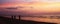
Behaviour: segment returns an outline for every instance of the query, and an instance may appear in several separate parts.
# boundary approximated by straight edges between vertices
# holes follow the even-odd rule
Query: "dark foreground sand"
[[[9,18],[4,17],[0,17],[0,24],[56,24],[58,23],[53,23],[43,22],[39,22],[31,21],[27,20],[29,21],[25,20],[21,20]]]

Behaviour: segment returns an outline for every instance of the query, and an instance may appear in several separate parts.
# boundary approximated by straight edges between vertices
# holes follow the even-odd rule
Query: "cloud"
[[[32,0],[0,0],[0,4],[9,3],[19,3],[28,2],[32,2]]]
[[[40,0],[36,0],[38,1],[34,0],[30,1],[30,0],[26,0],[27,1],[25,2],[25,0],[8,0],[3,1],[4,0],[0,1],[0,3],[8,3],[4,5],[2,5],[0,6],[1,7],[1,6],[5,8],[1,8],[0,7],[0,14],[1,15],[20,15],[24,16],[31,15],[39,15],[50,14],[48,15],[53,14],[60,14],[60,7],[57,8],[57,6],[60,6],[60,3],[53,3],[49,4],[45,3],[40,3]],[[47,0],[43,1],[45,0],[41,0],[41,2],[49,2]],[[16,9],[15,10],[16,5],[20,7]],[[6,7],[8,8],[6,10],[5,6]],[[31,2],[31,4],[28,4],[30,2]],[[27,2],[28,2],[27,4],[26,2]],[[32,1],[33,1],[34,2],[32,2]],[[50,2],[51,2],[51,1],[50,0]],[[23,4],[23,2],[24,2],[24,3]],[[12,5],[12,3],[13,3],[13,4]],[[22,4],[21,5],[21,3],[22,3]],[[31,6],[31,7],[30,8],[30,6]],[[14,8],[11,8],[12,7]]]
[[[41,15],[55,15],[60,14],[60,12],[48,12],[47,10],[47,12],[43,10],[40,9],[42,8],[33,8],[35,7],[31,8],[24,8],[26,7],[22,8],[14,9],[8,9],[10,8],[12,7],[8,7],[8,8],[7,10],[4,6],[4,8],[0,8],[0,15],[5,15],[3,16],[8,15],[8,16],[13,15],[17,15],[26,16],[30,16]],[[15,8],[14,6],[13,8]]]

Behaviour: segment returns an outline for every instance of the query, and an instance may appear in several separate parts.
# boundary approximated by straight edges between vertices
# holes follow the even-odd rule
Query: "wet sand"
[[[13,20],[10,18],[4,17],[0,17],[0,24],[57,24],[55,23],[44,22],[39,22],[28,20],[23,20],[13,19]]]
[[[31,21],[42,22],[47,22],[52,23],[56,23],[60,24],[60,19],[54,19],[46,18],[34,17],[20,17],[21,20],[25,20],[29,21],[27,20]],[[12,17],[6,16],[4,16],[10,18]],[[19,19],[17,16],[16,19]]]

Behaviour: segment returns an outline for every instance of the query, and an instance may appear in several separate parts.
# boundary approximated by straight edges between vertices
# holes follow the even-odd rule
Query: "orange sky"
[[[33,11],[36,12],[47,12],[45,13],[54,12],[60,12],[60,2],[55,2],[51,3],[45,2],[31,2],[29,3],[16,3],[18,4],[14,3],[8,3],[0,5],[0,7],[10,7],[21,6],[25,7],[25,6],[29,6],[33,7]],[[32,9],[28,9],[27,10],[25,9],[27,8],[23,9],[27,11],[30,12],[28,11]]]

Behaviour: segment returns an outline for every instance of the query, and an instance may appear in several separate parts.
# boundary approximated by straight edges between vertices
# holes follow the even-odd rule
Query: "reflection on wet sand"
[[[59,23],[60,21],[59,22],[60,19],[54,19],[44,18],[32,17],[21,17],[22,20],[29,20],[33,21],[44,22],[48,22],[55,23]]]
[[[54,23],[44,22],[39,22],[28,20],[22,20],[16,19],[15,20],[16,16],[10,16],[13,18],[9,18],[0,16],[0,24],[56,24],[58,23]]]

